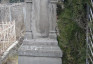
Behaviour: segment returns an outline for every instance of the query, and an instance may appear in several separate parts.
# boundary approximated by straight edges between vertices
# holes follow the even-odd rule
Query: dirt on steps
[[[2,64],[18,64],[18,49],[22,43],[24,38],[22,38],[19,40],[19,44],[13,49],[9,55],[8,59]]]
[[[18,55],[12,55],[14,56],[10,56],[5,63],[2,64],[18,64]]]

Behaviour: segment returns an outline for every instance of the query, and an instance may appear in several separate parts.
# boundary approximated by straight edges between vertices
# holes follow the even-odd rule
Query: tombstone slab
[[[31,6],[29,5],[28,8],[25,9],[32,8],[28,11],[30,12],[26,14],[29,16],[27,17],[28,19],[26,20],[29,20],[24,22],[27,22],[24,24],[28,24],[26,26],[26,34],[27,32],[31,33],[30,31],[32,31],[32,37],[33,38],[25,38],[23,42],[23,43],[19,49],[18,54],[19,55],[18,62],[20,64],[62,64],[62,59],[61,61],[62,56],[62,52],[58,45],[58,42],[56,36],[57,38],[55,27],[56,29],[56,4],[55,2],[57,2],[57,0],[33,0],[29,1],[31,0],[26,0],[26,3],[29,4],[33,3],[32,4]],[[54,3],[55,3],[55,4],[52,4],[51,1]],[[29,15],[30,13],[31,15],[30,17]],[[29,21],[30,19],[31,21],[30,23]],[[28,35],[24,36],[27,37],[27,36]],[[51,13],[51,17],[50,15]],[[50,35],[51,33],[51,37]],[[52,18],[49,18],[50,17]]]

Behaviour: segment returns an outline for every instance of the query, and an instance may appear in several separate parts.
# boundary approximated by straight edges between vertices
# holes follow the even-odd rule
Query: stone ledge
[[[19,50],[18,53],[19,51],[19,56],[30,56],[34,57],[32,56],[39,57],[60,57],[61,58],[62,57],[62,53],[61,49],[57,46],[36,46],[26,45],[22,45]]]
[[[49,34],[49,38],[52,39],[57,39],[57,36],[55,32],[50,32]]]
[[[23,45],[47,45],[51,46],[49,45],[53,46],[57,46],[58,44],[57,40],[51,39],[38,39],[26,40],[26,38],[23,42]]]
[[[33,57],[23,56],[19,56],[19,57],[18,61],[19,59],[18,64],[62,64],[62,62],[61,58],[57,58],[47,57]]]

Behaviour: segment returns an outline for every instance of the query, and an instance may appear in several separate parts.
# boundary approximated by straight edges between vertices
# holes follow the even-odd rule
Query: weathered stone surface
[[[61,59],[62,55],[62,52],[58,46],[44,46],[40,45],[42,46],[34,45],[36,46],[31,45],[33,46],[29,45],[23,45],[19,50],[19,55],[21,55],[22,57],[22,55],[26,56],[30,56],[43,57],[60,57]]]
[[[50,27],[49,31],[50,29],[49,34],[49,38],[54,39],[56,39],[57,38],[56,33],[56,28],[57,24],[56,23],[57,19],[56,14],[56,3],[51,2],[54,1],[54,0],[49,1],[52,3],[49,3],[49,17]],[[56,1],[58,0],[55,0]]]
[[[28,40],[32,39],[32,32],[31,31],[29,32],[25,32],[25,36],[24,39]]]
[[[51,31],[55,31],[56,29],[57,24],[56,23],[57,20],[56,17],[57,19],[56,14],[56,4],[51,3],[53,4],[51,4],[50,2],[49,7],[50,7],[49,10],[49,14],[50,18],[49,16],[50,20],[50,29]]]
[[[10,2],[10,0],[1,0],[1,3],[6,4]]]
[[[0,4],[0,22],[5,22],[10,21],[10,6],[8,5],[9,6],[2,4]]]
[[[48,13],[48,0],[33,0],[32,11],[32,26],[33,38],[47,38],[49,34],[49,26]]]
[[[31,19],[31,15],[32,7],[32,3],[26,3],[26,17],[25,24],[26,30],[27,32],[31,31],[31,21],[32,23]]]
[[[24,24],[25,22],[26,31],[25,38],[28,39],[32,39],[32,31],[31,27],[33,26],[31,26],[32,20],[32,14],[31,16],[32,10],[32,0],[25,0],[26,6],[26,11],[25,9],[26,14],[26,18]]]
[[[0,4],[0,22],[11,22],[15,20],[16,22],[16,35],[18,39],[22,34],[22,33],[24,30],[24,25],[25,15],[24,11],[25,7],[25,4],[23,3],[16,3],[12,4]]]
[[[42,45],[53,46],[57,46],[58,44],[57,40],[53,39],[45,38],[46,39],[41,38],[39,39],[33,39],[29,40],[25,39],[23,42],[23,45]]]
[[[23,30],[24,32],[24,27],[25,15],[24,13],[25,5],[24,3],[20,3],[16,4],[12,4],[11,9],[11,18],[12,22],[14,19],[16,22],[16,33],[18,39],[22,34]]]
[[[42,38],[38,38],[40,39],[36,39],[26,40],[27,39],[24,40],[22,45],[19,50],[19,54],[18,52],[19,56],[29,56],[34,57],[32,56],[39,57],[60,57],[61,59],[62,55],[62,52],[58,46],[58,44],[57,40],[53,39],[45,38],[46,39]]]
[[[49,38],[52,39],[57,39],[57,36],[56,31],[50,31],[49,34]]]
[[[21,61],[17,64],[62,64],[62,62],[61,58],[57,58],[45,57],[34,57],[24,56],[20,56],[18,60]]]
[[[56,4],[53,2],[57,2],[57,0],[50,0],[52,1],[48,0],[29,0],[33,2],[32,3],[27,0],[25,1],[28,5],[27,6],[28,8],[32,8],[33,9],[28,9],[28,14],[27,12],[28,17],[27,15],[28,21],[27,20],[26,24],[27,22],[26,27],[27,25],[26,29],[27,27],[26,33],[28,34],[24,40],[22,45],[19,49],[18,54],[19,56],[18,61],[19,59],[18,63],[21,64],[62,64],[61,58],[62,56],[62,52],[60,48],[59,49],[58,44],[56,32],[55,27],[56,29]],[[31,32],[32,30],[32,39],[30,39],[29,35],[31,34],[29,33],[30,34],[27,33],[28,31]],[[31,16],[32,15],[31,17],[30,15],[31,11],[32,12]],[[32,5],[32,6],[29,5],[33,4]],[[31,22],[31,26],[30,24]]]

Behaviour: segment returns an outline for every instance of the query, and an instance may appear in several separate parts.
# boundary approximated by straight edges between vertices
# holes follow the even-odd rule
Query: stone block
[[[32,56],[39,57],[60,57],[61,59],[62,55],[62,52],[58,46],[47,46],[41,45],[39,46],[37,45],[38,46],[34,45],[30,46],[32,45],[22,45],[20,49],[19,50],[19,54],[18,52],[19,56],[29,56],[34,57]]]
[[[57,46],[58,44],[57,40],[53,39],[47,39],[49,38],[44,39],[40,38],[41,39],[32,39],[28,40],[30,39],[26,39],[23,41],[23,45],[46,45],[49,46],[47,45],[52,46]]]
[[[16,22],[16,35],[18,39],[20,36],[22,36],[22,32],[25,30],[24,27],[24,14],[23,9],[25,6],[24,5],[26,4],[22,3],[18,3],[20,4],[12,4],[11,7],[11,18],[12,22],[14,19]]]
[[[49,34],[49,38],[51,39],[55,39],[56,41],[57,37],[56,31],[51,31]]]
[[[5,22],[10,21],[10,15],[11,17],[10,12],[10,6],[8,6],[4,4],[1,5],[0,3],[0,22]]]
[[[26,5],[25,11],[25,15],[26,15],[24,23],[25,23],[26,32],[27,31],[31,31],[31,26],[32,28],[31,24],[32,20],[31,16],[32,10],[32,3],[26,3],[25,7]]]
[[[62,62],[61,58],[57,58],[49,57],[35,57],[23,56],[19,56],[19,57],[18,61],[19,59],[18,64],[62,64]]]
[[[16,35],[18,39],[22,34],[22,33],[24,30],[24,15],[25,15],[23,11],[25,10],[22,10],[26,7],[25,6],[24,7],[25,3],[15,3],[11,4],[0,4],[0,22],[11,22],[15,20],[16,26]],[[7,1],[8,0],[6,0],[6,1]]]
[[[27,41],[28,40],[32,39],[32,35],[31,30],[30,32],[26,32],[24,37]]]

